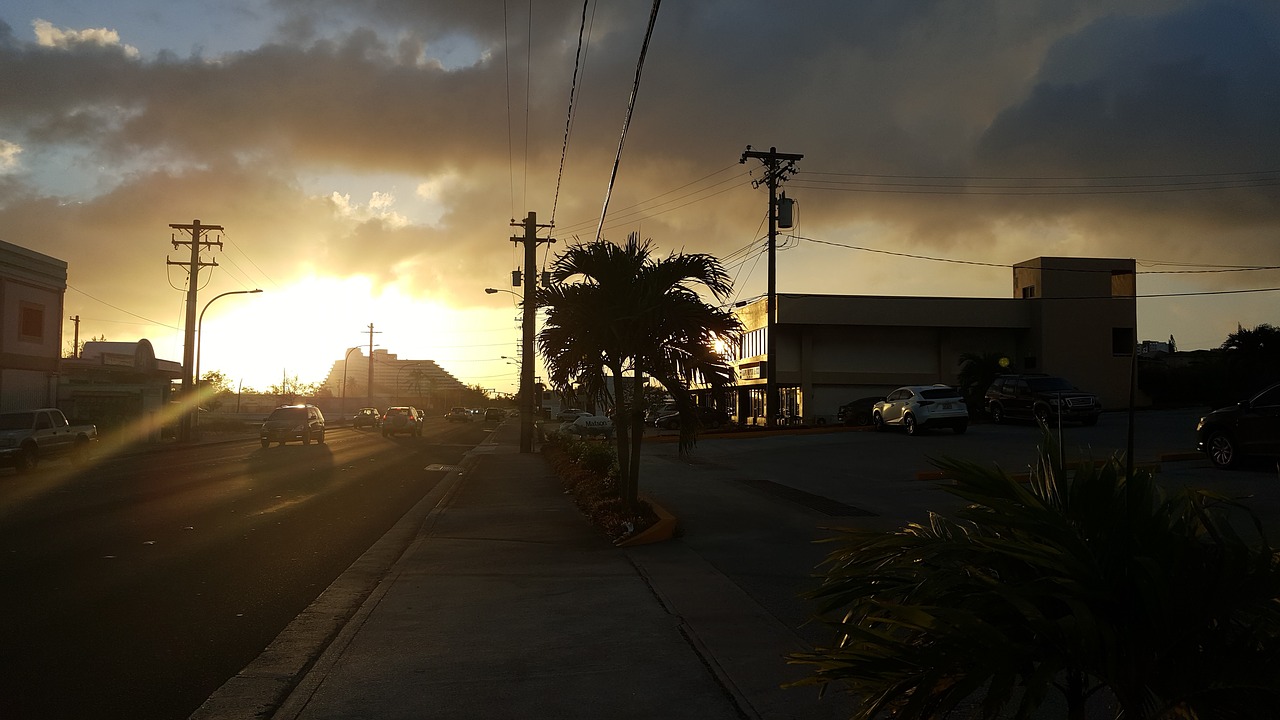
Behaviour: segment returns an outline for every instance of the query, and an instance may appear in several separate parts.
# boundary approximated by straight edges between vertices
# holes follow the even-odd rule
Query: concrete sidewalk
[[[461,472],[450,472],[424,502],[425,512],[409,514],[391,534],[413,532],[409,547],[355,604],[354,614],[328,610],[336,590],[331,587],[253,664],[212,696],[191,718],[271,717],[285,719],[556,717],[561,718],[833,718],[849,716],[848,698],[831,694],[821,701],[813,688],[784,690],[779,686],[804,674],[784,663],[785,654],[806,647],[798,635],[679,539],[651,546],[617,549],[581,516],[539,454],[518,453],[518,423],[507,422],[469,456]],[[323,645],[323,654],[304,658],[297,653]],[[363,572],[358,561],[347,574]]]

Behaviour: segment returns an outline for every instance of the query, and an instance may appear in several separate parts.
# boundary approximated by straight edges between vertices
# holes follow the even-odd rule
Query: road
[[[98,459],[92,466],[74,471],[65,463],[52,463],[27,476],[0,470],[0,612],[6,629],[0,647],[0,717],[29,719],[83,717],[142,720],[186,717],[215,689],[255,658],[280,631],[438,482],[447,470],[427,467],[456,465],[487,433],[479,423],[451,424],[429,419],[423,438],[383,438],[375,431],[331,428],[325,445],[260,447],[256,438]]]

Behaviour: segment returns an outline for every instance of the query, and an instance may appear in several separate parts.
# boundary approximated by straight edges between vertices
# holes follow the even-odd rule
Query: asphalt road
[[[92,466],[74,471],[65,463],[51,463],[23,477],[0,469],[0,612],[5,630],[0,645],[0,718],[128,718],[135,720],[186,718],[211,692],[255,658],[277,634],[438,482],[446,470],[427,467],[454,465],[486,435],[480,423],[448,424],[433,418],[421,438],[385,438],[371,430],[331,429],[325,445],[259,447],[256,438],[98,459]]]

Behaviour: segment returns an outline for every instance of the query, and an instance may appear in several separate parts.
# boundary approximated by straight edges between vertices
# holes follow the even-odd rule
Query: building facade
[[[834,421],[839,406],[862,396],[883,395],[902,385],[957,384],[963,355],[997,353],[1008,359],[1009,372],[1036,372],[1060,375],[1100,396],[1105,407],[1122,407],[1128,402],[1130,373],[1136,341],[1136,289],[1134,260],[1042,257],[1014,265],[1011,298],[954,298],[781,294],[777,296],[775,378],[782,417],[815,425]],[[739,422],[765,425],[765,393],[768,369],[767,300],[762,297],[737,309],[745,330],[736,361],[737,385],[722,401]]]
[[[334,363],[322,386],[327,391],[340,400],[342,413],[367,404],[383,408],[387,405],[411,404],[433,412],[438,411],[442,413],[457,402],[466,388],[462,383],[432,360],[401,359],[384,349],[375,348],[371,357],[364,355],[362,347],[349,348],[343,359]]]
[[[0,241],[0,412],[55,405],[62,339],[62,323],[67,276],[67,262],[28,249]]]

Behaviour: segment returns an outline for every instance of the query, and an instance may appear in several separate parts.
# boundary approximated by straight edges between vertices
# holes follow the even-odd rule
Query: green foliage
[[[565,488],[586,517],[612,539],[616,541],[635,534],[651,526],[657,519],[651,508],[646,502],[629,503],[620,494],[616,458],[608,444],[590,440],[584,440],[564,432],[556,432],[548,435],[543,446],[544,455],[560,477]]]
[[[1046,433],[1034,478],[1024,486],[1001,471],[949,459],[935,463],[956,478],[949,491],[970,503],[962,509],[887,533],[847,529],[826,562],[823,584],[809,595],[838,635],[833,647],[792,655],[792,662],[814,666],[805,684],[839,683],[865,701],[855,718],[869,720],[887,713],[900,720],[926,720],[962,707],[980,718],[1028,717],[1054,692],[1062,693],[1071,719],[1105,704],[1126,720],[1265,717],[1262,709],[1280,707],[1280,562],[1255,516],[1233,501],[1204,491],[1162,492],[1148,472],[1127,477],[1118,458],[1068,474],[1057,462],[1052,440]]]

